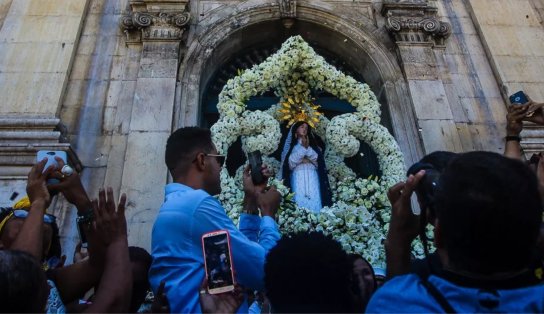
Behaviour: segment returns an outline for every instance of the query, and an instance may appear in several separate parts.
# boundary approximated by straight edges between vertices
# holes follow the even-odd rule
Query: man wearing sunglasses
[[[263,286],[265,255],[281,237],[274,219],[282,197],[274,188],[266,189],[265,185],[256,186],[252,183],[249,167],[244,170],[244,211],[251,213],[261,213],[262,218],[253,214],[242,214],[240,218],[240,229],[238,229],[226,214],[225,210],[213,196],[221,192],[220,172],[226,157],[219,154],[212,142],[210,130],[196,127],[189,127],[176,130],[169,138],[166,147],[165,160],[174,182],[165,186],[165,201],[160,210],[154,225],[152,236],[152,251],[153,261],[150,271],[150,283],[156,292],[161,281],[166,281],[165,289],[172,312],[183,313],[192,313],[201,312],[199,301],[199,289],[205,276],[201,237],[205,233],[220,230],[229,230],[233,264],[235,271],[236,281],[247,288],[262,290]],[[265,168],[262,175],[269,176]],[[239,311],[247,311],[247,306]]]

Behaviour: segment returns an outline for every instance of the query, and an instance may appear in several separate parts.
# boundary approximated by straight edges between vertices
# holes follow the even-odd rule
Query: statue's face
[[[298,127],[296,131],[297,138],[299,138],[307,135],[308,133],[308,125],[305,123],[304,123],[299,126]]]

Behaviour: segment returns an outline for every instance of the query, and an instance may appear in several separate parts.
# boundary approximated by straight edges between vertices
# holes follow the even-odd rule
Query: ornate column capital
[[[426,0],[386,0],[383,5],[382,14],[386,19],[386,27],[389,32],[394,38],[398,44],[411,45],[431,45],[443,47],[445,41],[451,33],[451,26],[449,23],[440,21],[437,17],[437,9],[429,4]]]
[[[187,6],[188,0],[171,0],[167,1],[163,0],[130,0],[132,12],[122,16],[120,20],[120,26],[124,31],[127,36],[127,43],[136,43],[144,41],[181,41],[184,32],[189,22],[191,17],[190,13],[184,10]]]

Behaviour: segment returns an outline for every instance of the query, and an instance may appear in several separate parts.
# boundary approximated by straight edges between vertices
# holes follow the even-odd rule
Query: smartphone
[[[44,173],[48,167],[52,165],[59,167],[58,163],[55,158],[55,157],[59,157],[63,160],[66,165],[67,163],[67,155],[65,151],[49,151],[41,150],[37,152],[37,162],[40,162],[42,160],[46,157],[47,157],[47,162],[44,167]],[[61,182],[57,179],[48,179],[47,182],[49,184],[56,184]]]
[[[519,91],[509,96],[509,99],[512,104],[524,104],[528,102],[529,101],[527,97],[523,91]]]
[[[231,256],[230,241],[228,230],[220,230],[208,233],[207,233],[202,236],[202,243],[205,265],[206,276],[208,284],[208,292],[211,294],[217,294],[227,292],[234,290],[234,285],[235,281]]]
[[[77,221],[77,228],[81,243],[81,248],[88,248],[88,243],[85,232],[83,228],[83,226],[84,222],[80,221]]]
[[[261,152],[258,150],[247,154],[248,158],[251,169],[251,174],[253,183],[256,184],[261,184],[266,180],[264,176],[262,174],[262,157]]]

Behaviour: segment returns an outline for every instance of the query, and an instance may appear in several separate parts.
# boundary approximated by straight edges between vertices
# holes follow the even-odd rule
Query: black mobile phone
[[[251,170],[251,174],[253,183],[256,184],[260,184],[264,182],[265,178],[262,173],[262,157],[261,152],[258,150],[247,154]]]
[[[77,228],[81,243],[82,243],[81,247],[84,248],[88,248],[88,243],[84,229],[83,228],[83,224],[86,222],[80,221],[78,222],[77,223]]]
[[[529,101],[527,97],[523,91],[519,91],[509,96],[509,99],[512,104],[524,104],[528,102]]]
[[[202,244],[204,257],[206,277],[208,284],[208,292],[211,294],[215,294],[222,293],[234,290],[234,284],[235,284],[230,245],[230,238],[227,230],[220,230],[208,233],[207,233],[202,236]]]

